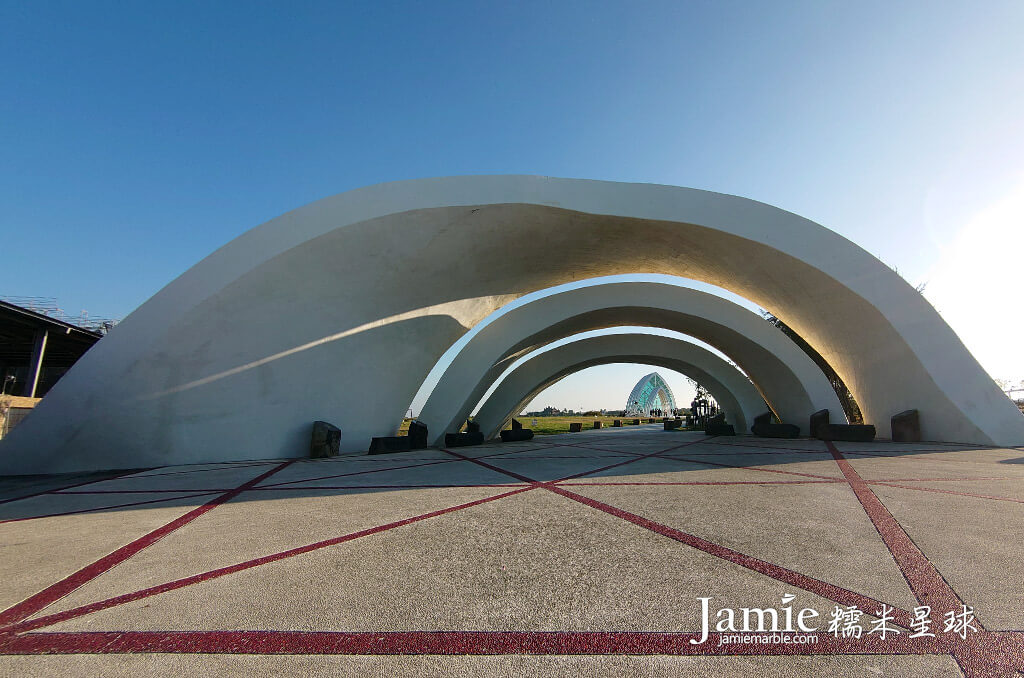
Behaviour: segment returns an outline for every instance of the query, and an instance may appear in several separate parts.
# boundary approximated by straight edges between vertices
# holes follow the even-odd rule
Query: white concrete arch
[[[767,403],[783,421],[806,428],[810,413],[827,408],[839,422],[846,419],[833,387],[816,364],[787,336],[756,314],[726,299],[693,289],[660,283],[626,283],[594,285],[560,292],[526,303],[496,318],[472,337],[442,374],[418,417],[428,425],[434,443],[439,445],[445,432],[456,432],[495,381],[517,359],[549,343],[587,331],[625,325],[659,327],[687,334],[703,341],[721,351],[746,372]]]
[[[745,432],[753,418],[765,410],[765,404],[759,393],[742,373],[720,357],[703,348],[679,339],[643,334],[618,334],[589,338],[569,343],[544,352],[524,362],[506,376],[484,403],[474,418],[487,438],[495,437],[505,423],[541,392],[566,376],[591,366],[613,363],[629,363],[650,364],[675,370],[691,377],[707,389],[739,433]]]
[[[450,345],[482,318],[518,296],[576,280],[626,273],[658,273],[685,277],[724,287],[772,311],[817,349],[852,390],[867,420],[888,436],[890,414],[917,407],[925,439],[1007,445],[1024,443],[1024,419],[920,294],[874,257],[835,233],[784,210],[743,198],[677,187],[523,176],[473,176],[417,180],[372,186],[320,200],[267,222],[229,243],[175,279],[122,322],[73,367],[24,422],[0,443],[0,473],[37,473],[237,459],[304,456],[307,452],[310,421],[326,418],[344,428],[343,450],[364,450],[370,436],[389,433],[430,369]]]

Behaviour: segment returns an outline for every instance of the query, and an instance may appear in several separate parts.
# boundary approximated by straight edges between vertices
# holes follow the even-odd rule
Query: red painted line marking
[[[100,575],[118,565],[162,538],[199,517],[288,466],[292,462],[284,462],[234,489],[215,498],[203,505],[123,546],[104,557],[68,576],[58,582],[0,613],[0,626],[7,626],[21,621],[45,608]]]
[[[400,466],[390,466],[386,468],[376,469],[370,469],[358,471],[305,478],[291,481],[286,481],[269,484],[263,487],[280,487],[292,484],[313,482],[323,480],[369,474],[435,465],[440,464],[452,463],[453,460],[443,459],[441,460],[431,461],[418,464],[412,464]]]
[[[595,469],[567,476],[557,480],[547,481],[538,481],[509,470],[504,469],[481,461],[479,457],[475,458],[466,457],[460,454],[447,449],[441,450],[464,460],[473,462],[490,469],[528,483],[543,486],[590,475],[626,465],[645,459],[655,457],[670,451],[691,445],[701,441],[693,441],[677,445],[649,454],[636,456],[619,462]]]
[[[211,492],[201,492],[199,493],[182,495],[144,501],[139,501],[105,506],[99,507],[25,517],[0,520],[0,524],[19,522],[38,519],[82,514],[151,504],[165,502],[169,502],[181,499],[188,499],[205,496],[212,494]]]
[[[96,495],[119,494],[148,494],[171,493],[198,493],[211,494],[229,492],[233,488],[185,488],[183,489],[146,489],[124,490],[107,490],[63,491],[50,493],[54,495]]]
[[[877,636],[844,639],[825,633],[816,633],[819,643],[806,645],[761,643],[719,645],[720,633],[711,633],[704,644],[690,643],[700,639],[700,634],[692,632],[498,632],[476,631],[333,632],[260,631],[137,631],[133,632],[88,632],[36,633],[0,638],[0,652],[7,654],[120,654],[129,653],[304,654],[390,655],[504,655],[511,654],[556,655],[818,655],[946,654],[948,650],[944,643],[928,638],[910,640],[903,634],[882,639]],[[1011,645],[1019,641],[1004,632],[993,640]]]
[[[565,489],[558,484],[576,478],[634,462],[702,441],[694,441],[607,467],[553,481],[539,482],[517,473],[499,468],[476,460],[470,460],[526,482],[531,482],[542,488],[614,516],[712,555],[831,600],[846,605],[855,605],[870,615],[881,607],[882,602],[736,551],[650,520],[629,512],[577,494]],[[908,628],[913,617],[909,611],[893,608],[893,623]],[[450,454],[461,456],[446,449]],[[831,480],[843,482],[839,478]]]
[[[748,555],[653,521],[638,515],[572,492],[560,486],[548,486],[546,489],[578,502],[719,558],[844,605],[855,605],[867,614],[871,614],[880,609],[882,602],[872,598],[802,574],[775,564]],[[893,623],[908,629],[913,617],[909,611],[894,608]]]
[[[832,454],[859,501],[889,550],[915,596],[922,604],[931,606],[933,619],[937,625],[946,611],[960,610],[963,602],[923,553],[910,538],[899,523],[871,490],[867,482],[861,477],[853,466],[831,442],[825,442],[826,446]]]
[[[827,480],[820,480],[750,481],[707,481],[651,482],[575,482],[557,483],[563,486],[614,486],[618,485],[631,486],[656,486],[660,485],[673,486],[708,486],[731,485],[787,485],[810,484],[826,484],[845,483],[846,481],[841,479]]]
[[[0,505],[23,500],[47,494],[101,482],[118,479],[133,474],[140,473],[138,469],[126,471],[122,474],[117,474],[110,476],[80,482],[57,488],[52,488],[12,498],[0,500]]]
[[[448,483],[444,484],[372,485],[348,485],[326,486],[321,485],[305,487],[300,486],[278,487],[260,487],[252,488],[247,492],[301,491],[330,490],[394,489],[439,489],[484,488],[497,488],[520,487],[525,485],[521,483],[471,484],[457,484]]]
[[[564,459],[581,459],[579,460],[594,459],[633,458],[633,455],[619,454],[609,454],[607,455],[558,455],[536,456],[503,456],[489,457],[495,461],[499,461],[503,459],[511,459],[518,460],[522,459],[535,460]]]
[[[390,466],[386,468],[371,469],[346,473],[334,474],[268,484],[262,487],[281,487],[292,484],[315,482],[315,481],[385,472],[443,464],[456,463],[462,459],[438,459],[422,463],[399,466]],[[477,458],[488,458],[504,454],[516,454],[517,451],[504,450],[492,454],[482,455]],[[531,448],[520,452],[532,451],[538,448]],[[382,459],[381,463],[389,463],[390,460]]]
[[[1008,502],[1024,504],[1024,500],[1006,497],[990,495],[986,495],[934,488],[909,486],[887,481],[866,481],[868,485],[878,485],[918,491],[946,494],[990,500],[1004,501]]]
[[[207,472],[226,471],[262,466],[269,466],[279,464],[285,461],[289,461],[296,462],[301,460],[272,460],[256,462],[246,462],[212,468],[172,471],[156,473],[151,473],[148,471],[134,471],[128,475],[116,477],[116,479],[139,479],[155,477],[178,475],[184,475]],[[159,468],[178,468],[174,466],[158,467]]]
[[[748,466],[688,458],[669,456],[664,458],[685,462],[739,469],[741,469],[798,476],[820,479],[837,480],[842,480],[842,478],[790,471],[785,471],[778,469],[770,469],[757,466]]]
[[[23,621],[25,617],[15,621],[22,622],[6,630],[16,633],[47,626],[88,614],[224,576],[350,541],[493,501],[535,489],[535,484],[499,494],[359,531],[345,535],[324,540],[183,578],[148,588],[34,619]]]
[[[1022,478],[1007,477],[999,476],[972,476],[970,477],[958,477],[906,478],[890,478],[864,479],[869,484],[895,482],[953,482],[995,480],[1022,481]]]

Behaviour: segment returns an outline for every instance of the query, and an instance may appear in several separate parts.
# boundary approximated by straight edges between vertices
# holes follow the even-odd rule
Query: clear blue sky
[[[53,296],[71,313],[122,317],[197,260],[249,228],[312,200],[360,186],[397,179],[473,173],[521,173],[677,184],[749,196],[807,216],[853,239],[916,283],[929,281],[928,296],[994,376],[1024,378],[1024,364],[1015,348],[1022,326],[1014,318],[985,319],[965,302],[1019,292],[1024,204],[1024,16],[1023,2],[505,2],[425,3],[207,2],[0,2],[0,247],[0,294]]]

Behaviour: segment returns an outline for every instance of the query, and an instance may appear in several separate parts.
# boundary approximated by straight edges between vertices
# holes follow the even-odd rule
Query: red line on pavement
[[[866,613],[874,615],[883,602],[802,574],[775,564],[759,559],[642,517],[638,515],[572,492],[560,486],[549,486],[545,488],[568,498],[709,554],[844,605],[855,605]],[[913,617],[909,611],[893,607],[893,622],[908,629]]]
[[[139,501],[85,509],[17,518],[0,520],[0,524],[19,522],[38,519],[73,515],[117,509],[122,508],[172,501],[180,499],[189,499],[209,495],[213,492],[200,492],[200,493],[180,495],[145,501]]]
[[[906,533],[899,523],[877,497],[853,466],[831,442],[825,441],[826,445],[846,478],[859,501],[889,550],[915,596],[922,604],[931,606],[933,620],[940,623],[943,614],[948,611],[961,609],[963,602],[948,583]]]
[[[80,482],[57,488],[52,488],[12,498],[0,500],[0,504],[2,504],[19,501],[51,493],[91,484],[120,478],[137,473],[144,472],[134,468],[134,470],[128,470],[122,473]]]
[[[878,485],[920,491],[947,494],[991,500],[1003,501],[1024,504],[1024,500],[1006,497],[990,495],[985,495],[965,492],[924,487],[919,487],[904,485],[888,481],[866,481],[870,485]]]
[[[464,484],[463,484],[447,483],[443,484],[425,484],[363,485],[344,485],[328,486],[320,485],[304,487],[300,486],[276,487],[258,487],[250,489],[249,492],[299,491],[330,490],[394,489],[430,489],[495,488],[522,487],[523,483]]]
[[[220,466],[213,468],[209,468],[151,473],[153,469],[133,471],[126,475],[117,477],[116,479],[140,479],[154,477],[177,475],[185,475],[206,472],[224,471],[261,466],[267,466],[279,464],[286,460],[279,459],[275,460],[231,463],[231,465]],[[157,468],[181,468],[177,466],[167,466],[165,467],[154,467]],[[297,462],[302,460],[295,459],[290,461]]]
[[[661,482],[652,481],[646,482],[567,482],[558,484],[564,486],[614,486],[618,485],[631,486],[656,486],[660,485],[673,486],[709,486],[732,485],[782,485],[805,484],[828,484],[843,483],[847,481],[840,479],[829,480],[824,479],[820,480],[748,481],[695,481]]]
[[[50,493],[54,495],[95,495],[118,494],[148,494],[171,493],[201,493],[210,494],[221,493],[231,491],[232,488],[185,488],[181,489],[145,489],[123,490],[106,490],[62,491]]]
[[[6,630],[18,633],[51,625],[81,616],[238,572],[375,534],[460,510],[490,502],[534,489],[536,484],[499,494],[348,534],[320,541],[190,576],[148,588],[34,619],[24,621]]]
[[[242,492],[291,464],[291,462],[285,462],[241,485],[237,488],[221,495],[166,524],[136,539],[19,603],[12,606],[0,613],[0,627],[19,622],[36,613],[100,575],[118,565],[159,540],[218,506],[230,500]]]
[[[703,441],[691,441],[665,450],[615,464],[611,466],[567,477],[560,480],[540,482],[512,471],[504,470],[476,460],[470,460],[526,482],[530,482],[550,491],[619,518],[707,553],[842,604],[855,605],[871,615],[880,608],[882,602],[762,560],[741,553],[698,537],[655,522],[629,512],[572,492],[559,485],[565,481],[638,461],[644,458],[653,457],[681,447]],[[893,623],[908,628],[913,617],[909,611],[893,607]],[[444,450],[450,454],[462,456],[448,450]],[[830,479],[842,483],[842,478]]]
[[[461,459],[439,459],[417,464],[412,464],[400,466],[390,466],[386,468],[371,469],[353,472],[328,475],[269,484],[262,487],[281,487],[292,484],[305,483],[336,478],[377,473],[442,464],[456,463]],[[530,448],[522,451],[509,450],[483,455],[478,458],[487,458],[504,454],[508,455],[532,451],[545,448]],[[383,459],[381,461],[386,463],[391,460]]]
[[[704,644],[690,643],[700,640],[700,634],[692,632],[580,632],[536,631],[530,632],[448,631],[351,632],[242,631],[41,632],[0,638],[0,654],[109,654],[142,653],[296,654],[399,655],[495,655],[518,654],[549,655],[813,655],[946,654],[947,644],[928,638],[910,640],[903,634],[882,639],[878,635],[844,639],[825,633],[815,633],[819,642],[814,644],[754,643],[718,644],[723,633],[711,633]],[[1019,642],[1008,633],[990,634],[1006,644]]]
[[[819,479],[838,480],[842,481],[842,478],[805,473],[765,468],[758,466],[748,466],[688,458],[668,456],[666,458],[684,462],[732,468],[766,472],[780,474],[792,475]]]

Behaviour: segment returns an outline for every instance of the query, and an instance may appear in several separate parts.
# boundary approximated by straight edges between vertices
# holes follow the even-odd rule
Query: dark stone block
[[[475,433],[480,432],[480,426],[477,422],[473,421],[467,421],[466,426],[466,433]]]
[[[594,429],[601,429],[603,425],[603,422],[599,421],[594,421],[593,426]]]
[[[623,426],[622,421],[621,419],[614,419],[613,422],[612,427],[621,427]]]
[[[810,416],[809,427],[809,436],[816,438],[821,438],[818,434],[818,429],[820,426],[829,424],[829,410],[823,409],[814,413]]]
[[[428,447],[428,427],[423,423],[418,421],[414,421],[410,423],[408,434],[410,445],[410,449],[422,449]]]
[[[736,436],[735,431],[733,426],[725,423],[725,419],[724,414],[717,414],[709,419],[705,427],[705,434],[715,436]]]
[[[664,422],[664,431],[679,429],[682,423],[680,420],[676,420],[666,419]]]
[[[775,424],[771,423],[771,413],[767,412],[755,417],[751,432],[756,436],[770,438],[795,438],[799,436],[800,432],[800,427],[792,424]]]
[[[873,425],[824,424],[818,426],[818,433],[817,438],[827,441],[870,442],[874,440],[877,431]]]
[[[341,436],[341,429],[327,422],[321,421],[315,421],[313,425],[310,450],[310,458],[324,458],[338,456],[339,452]]]
[[[514,430],[521,430],[523,429],[522,425],[519,421],[514,418],[511,421],[511,429]],[[477,427],[477,430],[479,430],[479,427]]]
[[[641,423],[641,419],[634,419],[633,422],[634,425],[640,425]]]
[[[372,438],[368,453],[370,455],[401,452],[408,451],[411,449],[409,436],[394,436],[392,437],[376,437]]]
[[[518,428],[514,427],[510,430],[504,430],[500,432],[500,437],[503,442],[510,442],[530,440],[534,437],[533,431],[530,429],[525,429],[520,425]]]
[[[921,434],[919,412],[915,409],[910,409],[892,416],[891,420],[892,438],[893,442],[921,442]]]
[[[569,432],[582,432],[582,422],[571,422],[569,426]]]
[[[445,436],[445,448],[457,447],[470,446],[483,444],[484,440],[484,435],[478,431],[474,433],[447,433]]]

